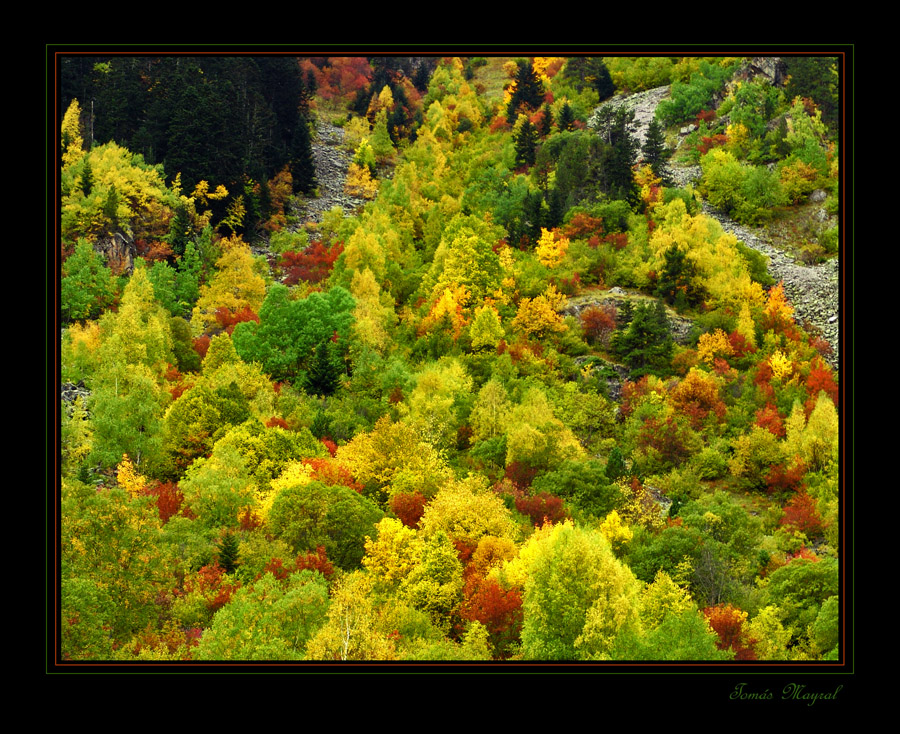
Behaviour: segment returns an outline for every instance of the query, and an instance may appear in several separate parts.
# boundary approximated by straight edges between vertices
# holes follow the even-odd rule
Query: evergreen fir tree
[[[316,413],[310,426],[310,432],[318,439],[329,437],[331,434],[331,421],[324,411],[320,409]]]
[[[664,375],[669,371],[674,346],[665,309],[661,301],[656,301],[654,305],[640,304],[635,308],[633,317],[628,327],[613,334],[610,344],[611,349],[629,369],[631,379],[635,380],[647,374]]]
[[[664,265],[657,279],[657,285],[654,295],[663,299],[678,310],[682,310],[688,306],[699,302],[703,295],[693,283],[696,272],[696,268],[693,263],[677,245],[672,245],[664,252]]]
[[[535,127],[526,117],[520,125],[518,133],[515,138],[515,161],[517,166],[532,166],[535,162],[537,138]]]
[[[511,125],[516,119],[522,106],[531,111],[539,108],[543,101],[544,94],[541,82],[534,70],[532,62],[525,60],[519,60],[513,91],[507,109],[507,120]]]
[[[542,114],[539,128],[538,129],[538,133],[541,138],[544,138],[552,132],[552,126],[554,121],[552,111],[549,103],[545,103],[542,108]]]
[[[565,215],[566,209],[563,195],[561,191],[558,187],[554,187],[550,193],[547,203],[547,211],[545,224],[548,229],[552,229],[561,225]]]
[[[605,473],[607,478],[610,482],[614,482],[626,474],[627,470],[625,461],[621,451],[617,445],[610,452],[605,469]]]
[[[300,123],[296,127],[291,146],[290,165],[294,193],[301,193],[308,196],[313,193],[317,185],[315,165],[312,150],[312,145],[310,133],[306,120],[302,117]]]
[[[233,533],[227,532],[221,538],[217,546],[218,554],[218,565],[229,574],[233,574],[239,565],[239,551],[238,540]]]
[[[621,107],[614,112],[608,111],[601,116],[600,129],[600,137],[606,144],[597,161],[598,183],[601,191],[612,199],[619,199],[633,202],[637,195],[637,188],[633,178],[633,166],[637,150],[637,144],[629,129],[629,125],[634,121],[634,111]]]
[[[175,209],[174,215],[171,221],[167,241],[173,253],[177,256],[183,255],[191,233],[191,223],[187,208],[184,203],[179,203]]]
[[[89,196],[93,186],[93,173],[87,156],[85,156],[82,169],[81,186],[82,191],[85,197]]]
[[[573,129],[575,118],[574,114],[567,100],[565,101],[560,111],[557,121],[557,126],[560,131],[569,131]]]
[[[642,150],[644,161],[650,165],[654,173],[658,176],[662,176],[662,166],[666,157],[666,152],[664,134],[658,121],[654,118],[649,124],[644,144]]]
[[[594,74],[593,85],[599,96],[599,101],[603,101],[611,97],[615,94],[615,86],[609,71],[604,61],[598,57],[593,60]]]
[[[333,394],[339,385],[340,371],[336,363],[329,339],[318,344],[307,374],[307,388],[314,394],[325,396]]]
[[[102,213],[109,223],[107,233],[111,234],[117,231],[119,227],[118,207],[119,199],[118,193],[115,185],[111,185],[107,193],[106,198],[102,207]]]

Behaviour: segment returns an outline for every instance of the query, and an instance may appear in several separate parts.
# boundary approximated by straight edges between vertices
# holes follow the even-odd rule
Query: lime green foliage
[[[763,585],[764,596],[767,603],[777,606],[782,612],[782,625],[791,632],[792,645],[807,638],[808,628],[816,622],[826,602],[838,596],[839,568],[837,558],[826,558],[813,560],[798,558],[772,572]],[[838,603],[834,601],[830,603],[818,627],[814,627],[814,635],[824,646],[834,639],[834,626],[828,615],[833,615]]]
[[[620,488],[607,478],[603,463],[594,459],[565,461],[559,467],[536,478],[532,485],[534,492],[546,492],[565,499],[569,503],[598,518],[602,518],[618,506],[622,500]]]
[[[179,484],[187,504],[200,523],[207,527],[237,527],[240,513],[254,505],[254,482],[246,463],[238,450],[231,446],[221,446],[207,458],[199,458],[192,463]]]
[[[672,57],[635,57],[624,56],[620,57],[604,57],[603,60],[607,67],[617,90],[627,90],[633,92],[637,92],[671,83],[677,59]]]
[[[290,575],[285,581],[279,581],[271,574],[266,574],[252,585],[239,589],[232,600],[215,615],[212,625],[205,632],[193,657],[198,660],[303,660],[307,642],[325,619],[329,604],[327,587],[321,575],[310,571],[301,571]]]
[[[521,555],[525,566],[524,623],[522,634],[522,652],[526,659],[572,660],[607,658],[618,635],[638,624],[638,583],[628,568],[616,560],[605,537],[597,531],[582,530],[565,522],[527,544]]]
[[[64,321],[72,321],[96,318],[111,305],[115,292],[115,280],[101,257],[87,240],[80,238],[76,244],[75,251],[63,264],[60,285],[60,305],[61,315]]]
[[[412,606],[427,613],[435,625],[444,630],[449,629],[451,615],[461,600],[461,595],[463,584],[462,567],[451,539],[441,529],[426,538],[422,547],[420,561],[410,572],[401,584],[401,596]]]
[[[63,480],[61,487],[61,536],[60,553],[62,588],[62,655],[70,659],[102,659],[108,655],[111,645],[128,640],[132,634],[159,621],[162,610],[156,604],[156,593],[169,589],[175,580],[168,573],[164,546],[160,542],[160,526],[156,509],[148,498],[134,498],[117,488],[98,491],[96,487],[71,480]]]

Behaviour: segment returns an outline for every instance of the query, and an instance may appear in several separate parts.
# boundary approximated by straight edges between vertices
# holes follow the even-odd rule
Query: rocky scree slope
[[[782,282],[785,293],[795,310],[795,320],[810,332],[817,334],[828,343],[832,352],[825,358],[834,369],[839,369],[840,344],[840,263],[837,257],[818,264],[806,264],[775,244],[770,230],[765,225],[751,228],[736,222],[702,201],[703,212],[720,223],[724,230],[732,234],[741,242],[766,256],[768,263],[768,272],[776,282]],[[642,148],[646,135],[646,131],[660,101],[668,96],[670,87],[666,86],[631,95],[614,98],[600,106],[610,105],[616,108],[625,106],[634,111],[634,122],[630,130]],[[673,186],[682,187],[698,182],[702,173],[699,166],[686,166],[670,163],[664,169]],[[824,208],[825,192],[814,192],[807,206],[814,207],[813,217],[823,222],[830,219]],[[776,60],[769,59],[750,63],[749,68],[777,69]],[[692,129],[687,126],[680,133],[685,137]],[[777,82],[777,71],[766,72]],[[745,76],[747,71],[742,69],[741,75]]]

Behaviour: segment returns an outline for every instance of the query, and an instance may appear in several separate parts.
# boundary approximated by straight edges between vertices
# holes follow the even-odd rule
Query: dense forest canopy
[[[71,54],[59,60],[59,381],[59,661],[636,661],[837,661],[841,659],[841,380],[831,344],[814,325],[803,323],[766,257],[734,232],[792,232],[777,245],[806,272],[819,272],[839,258],[841,182],[840,56],[730,57],[468,57]],[[630,101],[663,89],[648,116],[638,119]]]

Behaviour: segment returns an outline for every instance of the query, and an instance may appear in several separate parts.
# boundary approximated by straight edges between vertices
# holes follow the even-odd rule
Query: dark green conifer
[[[227,532],[221,538],[217,546],[218,565],[229,574],[233,574],[239,565],[239,553],[238,540],[233,533]]]
[[[552,132],[552,126],[554,121],[552,112],[549,103],[545,103],[542,108],[542,113],[538,129],[538,133],[541,138],[544,138]]]
[[[661,127],[655,117],[649,124],[644,144],[642,150],[644,161],[650,165],[653,171],[657,176],[661,176],[662,165],[666,157],[666,152],[664,134]]]
[[[542,104],[544,95],[542,84],[533,67],[533,63],[524,59],[517,60],[518,68],[511,97],[507,109],[507,121],[511,124],[515,121],[522,107],[530,111],[536,110]]]
[[[333,352],[331,340],[326,340],[317,345],[314,356],[310,364],[307,376],[307,389],[314,394],[325,396],[333,394],[339,385],[340,370]]]
[[[534,125],[526,118],[522,123],[515,138],[515,161],[517,166],[530,166],[535,163],[537,136]]]
[[[81,188],[85,197],[89,196],[93,186],[93,173],[87,156],[85,156],[82,169],[81,182]]]
[[[630,370],[630,377],[634,380],[648,374],[663,376],[669,371],[674,347],[667,316],[662,301],[657,301],[652,305],[640,303],[634,310],[633,318],[627,328],[614,332],[610,345],[611,349]]]
[[[557,126],[560,131],[569,131],[573,129],[575,117],[571,107],[567,101],[565,101],[559,113],[557,121]]]
[[[313,194],[317,185],[315,165],[312,150],[311,135],[306,120],[301,118],[301,123],[297,125],[291,145],[290,166],[294,193],[301,193],[307,196]]]

